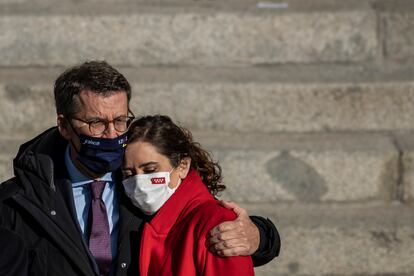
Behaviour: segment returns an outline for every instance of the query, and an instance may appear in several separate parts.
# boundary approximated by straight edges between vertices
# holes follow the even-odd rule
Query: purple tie
[[[91,229],[89,243],[89,248],[95,259],[97,263],[100,270],[101,275],[108,275],[110,269],[112,258],[110,239],[110,232],[107,214],[105,204],[102,198],[102,194],[106,184],[106,182],[100,181],[94,181],[91,185],[92,200],[91,207],[91,211],[90,215],[92,216],[91,223]]]

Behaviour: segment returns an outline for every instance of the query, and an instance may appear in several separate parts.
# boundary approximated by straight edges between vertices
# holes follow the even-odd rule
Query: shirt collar
[[[70,145],[68,145],[65,152],[65,164],[68,171],[69,175],[72,185],[72,187],[76,187],[91,183],[95,180],[81,173],[75,165],[70,157]],[[113,182],[113,174],[112,172],[108,172],[100,178],[101,181],[112,182]]]

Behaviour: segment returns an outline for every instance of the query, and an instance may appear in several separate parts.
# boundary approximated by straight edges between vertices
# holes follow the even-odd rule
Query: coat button
[[[53,216],[57,215],[56,214],[56,211],[54,210],[53,210],[49,213]]]
[[[121,268],[125,269],[127,266],[127,264],[125,263],[121,263]]]

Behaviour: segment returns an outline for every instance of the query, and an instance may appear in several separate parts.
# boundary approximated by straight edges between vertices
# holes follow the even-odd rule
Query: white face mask
[[[158,211],[163,205],[171,196],[174,193],[178,186],[178,184],[176,188],[172,189],[168,186],[170,182],[170,172],[157,172],[159,173],[145,174],[138,174],[124,180],[123,183],[127,196],[129,197],[134,205],[142,210],[146,215],[151,215]]]

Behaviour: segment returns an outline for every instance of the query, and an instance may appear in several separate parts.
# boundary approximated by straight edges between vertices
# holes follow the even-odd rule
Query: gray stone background
[[[0,0],[0,181],[12,176],[11,163],[19,144],[55,124],[52,90],[54,79],[67,67],[90,59],[105,59],[126,75],[133,85],[132,109],[137,115],[159,113],[168,114],[183,125],[191,129],[196,137],[222,163],[225,183],[229,188],[222,197],[237,201],[251,213],[266,216],[276,223],[282,237],[282,250],[279,258],[256,270],[257,275],[409,276],[414,274],[414,92],[414,0],[311,0],[282,1],[220,0],[140,0],[80,0],[64,1],[40,0]]]

